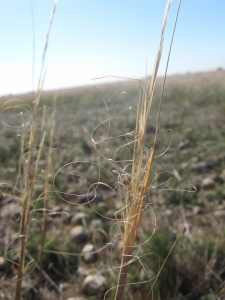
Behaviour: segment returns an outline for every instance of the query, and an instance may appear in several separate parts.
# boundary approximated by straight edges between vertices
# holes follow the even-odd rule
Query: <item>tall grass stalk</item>
[[[44,192],[44,200],[43,213],[42,224],[42,228],[41,232],[42,232],[41,242],[40,249],[39,276],[38,291],[40,290],[41,280],[41,273],[43,269],[43,265],[44,247],[46,236],[47,215],[47,203],[49,196],[49,178],[51,170],[52,164],[52,153],[53,141],[55,126],[55,121],[56,107],[55,109],[56,98],[54,99],[53,108],[53,112],[52,110],[50,129],[49,148],[46,163],[45,177]]]
[[[171,40],[171,44],[169,53],[161,96],[160,100],[155,134],[153,143],[146,166],[143,169],[144,161],[145,141],[146,129],[152,103],[156,78],[163,48],[163,44],[169,10],[172,0],[168,0],[165,11],[163,22],[160,42],[157,54],[152,76],[149,84],[146,84],[146,91],[142,99],[140,99],[137,111],[136,124],[136,130],[132,165],[131,178],[126,201],[125,220],[126,220],[124,232],[123,243],[124,244],[121,265],[119,274],[115,300],[122,300],[124,289],[126,285],[126,281],[129,267],[133,260],[132,255],[139,225],[144,201],[146,194],[152,167],[156,145],[158,130],[159,126],[162,101],[170,54],[175,30],[177,21],[177,17],[175,22],[173,35]],[[177,13],[178,18],[180,2]]]
[[[21,155],[23,178],[22,197],[21,195],[22,203],[20,206],[21,213],[20,230],[20,234],[19,238],[20,240],[19,259],[17,279],[15,298],[15,300],[21,300],[22,284],[22,280],[24,276],[25,271],[25,267],[26,248],[29,229],[30,220],[31,216],[31,210],[30,210],[34,194],[34,186],[36,182],[38,168],[38,164],[40,159],[43,146],[45,138],[45,130],[43,133],[36,161],[34,161],[35,140],[36,134],[36,116],[40,101],[45,74],[43,71],[45,58],[49,39],[49,36],[54,15],[57,4],[58,1],[55,0],[52,12],[50,17],[50,21],[43,53],[42,60],[42,66],[36,95],[33,107],[33,111],[31,115],[30,128],[28,132],[25,130],[23,131],[21,141]],[[25,143],[25,135],[29,132],[29,140],[27,150]]]

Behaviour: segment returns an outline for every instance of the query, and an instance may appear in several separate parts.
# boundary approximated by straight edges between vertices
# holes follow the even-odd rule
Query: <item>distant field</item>
[[[169,76],[167,80],[162,109],[158,142],[146,206],[138,233],[138,238],[143,242],[151,236],[155,221],[153,211],[156,217],[156,231],[151,239],[140,247],[137,255],[150,254],[143,257],[143,264],[149,277],[156,275],[159,268],[158,261],[163,262],[180,232],[185,228],[185,233],[181,234],[156,284],[156,299],[218,299],[213,297],[225,298],[224,282],[225,278],[225,229],[224,225],[225,205],[225,71],[220,70],[212,72]],[[109,163],[109,159],[118,163],[121,168],[129,169],[129,162],[132,158],[132,148],[126,144],[132,139],[135,122],[137,103],[142,91],[139,81],[130,81],[101,84],[95,81],[98,92],[93,86],[54,91],[43,92],[40,109],[36,117],[37,133],[35,144],[38,149],[44,129],[50,136],[50,118],[52,111],[54,97],[57,96],[56,107],[56,122],[52,152],[52,169],[49,180],[51,187],[47,208],[56,214],[48,216],[45,248],[50,251],[61,251],[62,254],[46,252],[44,260],[44,270],[56,285],[58,290],[50,280],[43,279],[41,289],[44,299],[65,300],[75,295],[82,295],[81,285],[88,274],[101,274],[108,279],[108,287],[115,285],[118,271],[110,266],[111,262],[119,264],[117,250],[107,247],[90,262],[84,260],[80,257],[63,254],[63,252],[80,253],[87,243],[92,243],[96,249],[110,242],[110,234],[113,235],[115,214],[121,207],[121,198],[115,190],[118,179],[113,167]],[[13,243],[18,233],[20,212],[15,197],[8,197],[8,193],[16,195],[15,186],[20,184],[18,177],[19,168],[21,129],[31,119],[32,94],[0,97],[2,108],[0,130],[0,182],[8,181],[12,183],[12,187],[4,188],[0,199],[0,258],[4,256],[5,249],[11,250],[10,259],[17,261]],[[15,282],[11,281],[16,274],[16,267],[10,262],[0,263],[0,289],[7,299],[11,299]],[[38,166],[38,182],[35,186],[35,196],[33,209],[43,208],[42,196],[45,174],[46,154],[49,146],[47,137],[43,153]],[[147,133],[146,151],[151,147],[155,131],[157,112],[163,78],[158,78]],[[40,214],[34,211],[27,251],[34,259],[38,261],[38,246],[40,242]],[[150,290],[150,284],[140,284],[128,286],[124,299],[140,299]],[[141,264],[136,261],[132,266],[127,282],[140,282],[148,279]],[[24,288],[24,299],[33,299],[37,282],[35,267],[24,282],[30,287]],[[81,226],[85,232],[80,239],[73,236],[72,229],[77,226]],[[96,188],[97,197],[92,203],[93,209],[87,202],[93,198],[93,187]],[[86,299],[102,299],[103,292],[92,296]],[[43,107],[45,107],[44,128],[41,125],[43,121]],[[96,232],[99,228],[107,233]],[[96,142],[96,150],[91,141]]]

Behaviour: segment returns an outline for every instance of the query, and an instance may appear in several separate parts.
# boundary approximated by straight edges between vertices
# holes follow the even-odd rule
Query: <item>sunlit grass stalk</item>
[[[21,153],[23,169],[23,180],[21,212],[20,231],[20,240],[19,261],[18,268],[16,289],[15,296],[15,300],[21,300],[22,284],[22,280],[24,275],[25,265],[26,247],[28,234],[29,230],[30,216],[30,209],[33,197],[34,191],[34,185],[36,181],[38,168],[37,168],[40,157],[40,155],[37,158],[34,167],[34,157],[36,126],[36,116],[40,101],[45,74],[43,75],[44,62],[46,54],[49,38],[50,31],[55,11],[57,4],[58,0],[55,0],[50,18],[50,21],[43,53],[42,60],[42,67],[39,81],[36,95],[33,107],[29,137],[29,142],[27,152],[29,154],[25,154],[24,135],[21,139]],[[44,142],[44,134],[42,140]],[[39,149],[39,154],[40,154],[41,148]]]
[[[147,91],[142,98],[138,106],[136,122],[136,131],[133,156],[132,168],[130,184],[127,197],[125,216],[125,225],[123,241],[124,244],[122,258],[117,287],[115,299],[120,300],[122,299],[127,277],[129,267],[132,261],[132,254],[134,247],[141,216],[144,200],[146,194],[152,166],[156,144],[159,124],[162,100],[165,81],[164,82],[162,93],[160,100],[156,129],[153,143],[146,166],[143,170],[144,163],[145,139],[147,124],[152,102],[156,78],[161,57],[166,26],[168,14],[172,0],[168,0],[164,16],[161,37],[154,67],[149,86],[145,87]],[[174,31],[177,24],[175,22]],[[166,73],[168,66],[167,62]],[[169,62],[169,55],[168,60]]]
[[[15,300],[20,300],[21,294],[22,279],[24,274],[25,262],[26,249],[27,237],[29,229],[30,213],[30,209],[33,193],[34,188],[34,184],[36,176],[35,172],[37,172],[33,165],[35,163],[33,162],[34,156],[33,154],[35,142],[35,122],[37,107],[35,104],[32,116],[30,134],[29,139],[28,152],[28,156],[26,156],[23,148],[22,151],[23,170],[24,178],[24,186],[23,191],[21,212],[20,233],[20,247],[19,262],[17,280],[16,292],[15,296]]]
[[[46,236],[47,213],[47,203],[49,196],[49,177],[51,172],[52,162],[52,151],[54,134],[55,126],[55,120],[56,110],[55,106],[56,98],[54,100],[53,107],[53,111],[51,117],[51,122],[50,129],[51,127],[50,133],[49,144],[49,148],[46,163],[45,178],[44,199],[43,213],[42,224],[42,233],[40,249],[39,276],[38,291],[40,290],[41,278],[41,274],[43,267],[43,263],[44,247]]]

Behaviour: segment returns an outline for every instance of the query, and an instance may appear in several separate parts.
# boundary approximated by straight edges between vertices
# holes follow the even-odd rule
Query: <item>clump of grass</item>
[[[159,106],[155,135],[152,147],[149,151],[146,151],[145,144],[145,140],[147,125],[152,103],[155,84],[156,79],[161,57],[166,26],[169,9],[172,1],[168,0],[166,8],[163,23],[160,42],[153,71],[150,82],[146,78],[146,83],[144,88],[143,95],[138,104],[136,121],[136,125],[133,149],[132,169],[129,177],[130,181],[125,197],[124,214],[124,218],[123,249],[121,265],[119,275],[115,299],[118,300],[122,299],[129,267],[132,262],[137,259],[132,254],[135,247],[135,242],[144,204],[144,200],[147,193],[155,152],[160,119],[160,115],[163,95],[166,77],[165,75]],[[168,64],[167,62],[166,72],[167,73]],[[169,61],[170,52],[167,60]],[[175,22],[174,31],[175,31],[176,24]],[[173,38],[172,36],[171,47],[172,45]],[[177,17],[179,12],[179,7],[178,9]]]
[[[110,162],[116,174],[118,174],[118,181],[117,186],[119,190],[123,189],[124,193],[124,203],[122,209],[114,216],[119,228],[117,234],[122,235],[123,250],[116,290],[115,300],[122,300],[130,265],[138,259],[137,255],[132,253],[140,246],[135,243],[143,209],[147,207],[144,202],[148,192],[152,168],[156,149],[158,132],[160,121],[160,116],[163,96],[168,66],[169,59],[179,11],[180,2],[178,8],[177,15],[170,47],[166,69],[159,105],[154,137],[150,151],[146,147],[146,143],[145,139],[148,126],[148,121],[152,103],[156,79],[162,53],[163,44],[168,14],[170,6],[172,1],[168,0],[164,17],[160,42],[152,75],[149,81],[146,77],[146,81],[138,103],[136,119],[136,125],[134,130],[125,136],[127,143],[115,151],[113,158]],[[94,146],[105,159],[107,157],[101,151],[97,149],[97,145],[105,141],[109,141],[113,138],[108,136],[111,128],[111,124],[120,117],[115,117],[111,118],[108,107],[103,97],[101,96],[107,111],[108,119],[100,123],[94,130],[92,135],[92,139]],[[127,154],[130,149],[133,152],[131,161],[127,157],[123,160],[117,159],[123,151],[123,156]],[[99,130],[99,140],[94,139],[97,130]],[[101,131],[104,126],[106,126],[106,135]],[[127,164],[124,168],[119,165],[119,162]],[[120,213],[124,214],[122,220],[118,217]],[[130,142],[129,136],[134,136],[134,140]],[[153,283],[152,288],[157,279],[159,274],[158,273]],[[156,222],[152,231],[152,236],[155,230]],[[114,240],[115,244],[118,239],[118,235]],[[120,134],[119,138],[125,137]],[[97,185],[103,184],[100,181]],[[130,167],[131,172],[128,171]]]
[[[29,107],[29,104],[22,101],[18,101],[17,99],[9,101],[3,105],[2,112],[7,112],[11,111],[13,114],[11,117],[12,123],[8,125],[10,129],[15,129],[20,139],[20,143],[17,139],[16,143],[10,145],[12,152],[20,153],[18,169],[18,177],[16,186],[14,188],[10,187],[13,192],[13,198],[17,200],[20,210],[21,219],[20,220],[20,233],[17,239],[11,242],[8,248],[12,253],[13,249],[9,249],[13,244],[19,244],[18,248],[15,249],[18,254],[17,264],[18,268],[16,283],[15,300],[20,300],[22,293],[22,281],[25,275],[33,269],[37,264],[27,251],[27,246],[29,238],[30,224],[33,215],[35,211],[35,205],[33,205],[35,199],[36,185],[38,181],[39,167],[39,163],[44,149],[44,145],[46,138],[45,120],[46,114],[44,107],[42,119],[40,123],[40,130],[38,133],[37,124],[37,118],[42,91],[43,84],[45,75],[43,71],[46,52],[48,44],[50,31],[57,3],[55,0],[50,20],[49,27],[47,34],[42,60],[42,67],[37,90],[33,103],[33,107]],[[42,228],[42,238],[40,248],[40,270],[42,269],[43,259],[43,250],[45,239],[47,202],[49,195],[49,176],[51,168],[51,155],[53,138],[55,114],[55,108],[53,110],[50,133],[49,150],[46,161],[44,197]],[[8,187],[9,191],[9,185],[2,185],[3,188]],[[6,196],[9,194],[5,193],[3,194]]]

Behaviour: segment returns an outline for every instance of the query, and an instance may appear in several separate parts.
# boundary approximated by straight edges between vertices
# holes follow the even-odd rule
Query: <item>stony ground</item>
[[[225,201],[225,71],[219,71],[168,77],[162,110],[157,149],[146,204],[138,234],[137,260],[131,265],[128,282],[137,284],[127,286],[124,299],[140,299],[145,296],[149,299],[150,282],[140,284],[154,277],[171,249],[173,249],[155,285],[153,299],[224,299],[225,295],[225,232],[224,227]],[[116,213],[122,206],[123,195],[118,191],[118,179],[110,160],[116,161],[123,169],[128,163],[123,161],[133,158],[131,147],[120,147],[127,143],[135,126],[135,111],[139,94],[139,83],[127,83],[105,84],[96,84],[98,92],[92,87],[58,91],[56,122],[52,156],[52,169],[49,181],[51,185],[48,200],[48,209],[44,264],[41,276],[39,299],[102,299],[105,292],[116,284],[122,246],[120,240],[115,238],[118,231],[116,218],[120,218],[122,214]],[[15,197],[15,185],[20,189],[21,182],[17,180],[20,152],[21,128],[29,122],[32,95],[23,95],[26,104],[20,101],[7,102],[9,97],[2,98],[0,160],[2,194],[0,201],[0,299],[13,299],[18,258],[20,209]],[[48,144],[47,139],[50,133],[50,118],[54,93],[43,93],[41,107],[46,105],[45,116],[46,144],[38,168],[38,175],[31,212],[31,219],[26,253],[27,264],[26,275],[23,281],[23,299],[33,299],[37,293],[43,198],[43,191]],[[151,147],[155,129],[155,123],[162,79],[158,79],[154,101],[147,131],[147,148]],[[40,109],[36,119],[37,125],[37,137],[36,146],[40,144],[42,131],[41,124],[43,109]],[[5,181],[13,183],[11,187],[4,187]],[[108,294],[107,299],[113,299],[113,291]]]

